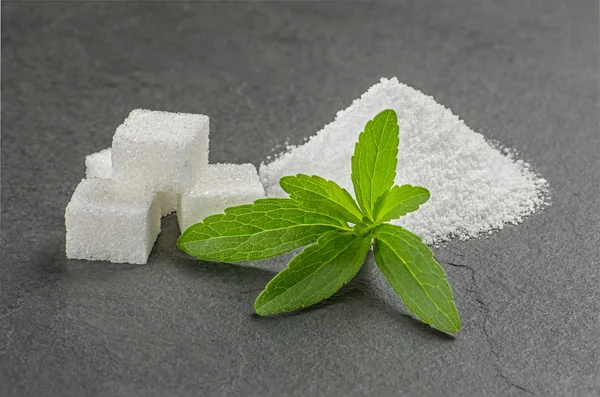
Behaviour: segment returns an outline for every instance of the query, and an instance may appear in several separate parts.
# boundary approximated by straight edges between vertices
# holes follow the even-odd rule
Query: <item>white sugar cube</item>
[[[113,178],[118,181],[132,185],[141,185],[159,193],[167,191],[182,193],[196,180],[199,173],[208,163],[208,148],[209,118],[203,115],[144,110],[139,109],[132,111],[124,122],[117,129],[113,138],[112,153]]]
[[[159,192],[156,196],[160,199],[161,209],[161,216],[166,216],[176,211],[177,210],[177,206],[178,194],[174,192],[166,191],[168,192]]]
[[[86,177],[89,178],[112,179],[112,172],[111,147],[87,156],[85,161],[86,167]],[[161,211],[161,216],[166,216],[176,211],[177,203],[177,193],[173,192],[159,192],[156,197],[160,201]]]
[[[66,231],[66,253],[68,258],[95,260],[104,260],[117,263],[145,264],[160,230],[160,201],[155,199],[154,193],[137,190],[133,191],[126,185],[122,185],[110,179],[83,179],[76,189],[66,209],[65,217]]]
[[[180,229],[182,232],[190,226],[201,221],[206,217],[210,215],[221,213],[228,207],[251,203],[256,200],[264,197],[264,189],[259,179],[256,168],[251,164],[211,164],[201,173],[199,178],[189,191],[179,195],[177,214]]]
[[[112,176],[111,148],[108,148],[93,154],[86,156],[85,162],[86,170],[86,178],[91,178],[110,179]]]

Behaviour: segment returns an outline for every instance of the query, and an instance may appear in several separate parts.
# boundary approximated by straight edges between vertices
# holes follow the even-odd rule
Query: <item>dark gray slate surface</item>
[[[0,339],[0,395],[106,395],[467,395],[485,393],[515,395],[584,395],[596,391],[599,296],[599,101],[598,5],[596,1],[416,2],[401,3],[299,4],[180,3],[166,4],[112,3],[2,3],[2,261]],[[252,315],[253,300],[273,275],[271,271],[196,261],[177,251],[174,244],[178,234],[174,217],[167,218],[147,267],[65,260],[63,211],[84,170],[84,156],[109,146],[115,128],[134,107],[205,113],[211,116],[211,162],[260,162],[286,141],[298,143],[321,127],[382,76],[395,76],[435,97],[487,137],[518,149],[551,183],[554,204],[517,227],[510,226],[486,239],[456,241],[435,250],[454,288],[465,329],[452,339],[375,300],[359,279],[327,303],[301,313],[262,319]],[[285,258],[266,263],[281,266]]]

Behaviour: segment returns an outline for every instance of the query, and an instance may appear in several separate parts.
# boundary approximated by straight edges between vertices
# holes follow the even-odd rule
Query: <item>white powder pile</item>
[[[505,223],[517,224],[546,202],[547,182],[531,171],[527,163],[512,156],[508,150],[499,151],[487,142],[482,135],[473,131],[451,111],[421,92],[399,82],[396,78],[388,79],[382,78],[348,108],[339,112],[333,122],[327,125],[305,144],[291,148],[271,163],[260,165],[260,176],[269,197],[286,197],[278,182],[281,177],[301,173],[320,176],[333,180],[353,193],[351,178],[351,157],[357,140],[367,121],[383,110],[389,108],[397,112],[400,135],[396,184],[410,184],[426,187],[431,193],[431,199],[418,210],[392,222],[404,226],[421,237],[429,244],[445,241],[452,237],[467,239],[495,229],[501,229]]]

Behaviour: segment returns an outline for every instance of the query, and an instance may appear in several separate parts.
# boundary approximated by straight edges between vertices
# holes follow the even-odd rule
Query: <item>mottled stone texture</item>
[[[599,98],[598,3],[594,1],[514,1],[501,2],[271,3],[2,3],[2,102],[0,395],[82,396],[87,395],[312,395],[478,395],[482,393],[509,395],[586,395],[596,389],[599,295]],[[484,240],[454,241],[435,250],[452,284],[465,329],[450,338],[408,317],[402,307],[381,304],[359,279],[321,306],[272,319],[253,316],[252,303],[274,273],[270,270],[197,261],[176,250],[177,224],[173,216],[163,219],[162,231],[146,267],[65,259],[64,208],[84,172],[84,156],[110,146],[114,130],[134,107],[206,114],[211,118],[210,162],[258,163],[287,141],[299,144],[382,76],[394,76],[436,98],[488,138],[518,149],[550,182],[554,204],[517,227],[508,227]],[[260,263],[267,269],[281,267],[289,256]]]

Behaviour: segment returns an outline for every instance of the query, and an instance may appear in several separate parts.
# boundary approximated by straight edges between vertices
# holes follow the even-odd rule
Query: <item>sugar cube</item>
[[[160,199],[161,209],[161,216],[166,216],[176,211],[177,210],[177,206],[178,194],[170,191],[164,192],[158,192],[156,196]]]
[[[86,170],[86,178],[91,178],[110,179],[112,176],[111,148],[108,148],[93,154],[86,156],[85,162]]]
[[[264,197],[264,189],[259,179],[256,168],[251,164],[210,164],[200,175],[198,179],[187,192],[178,196],[177,215],[180,229],[182,232],[190,226],[201,221],[207,216],[223,212],[226,208],[249,203]]]
[[[111,261],[117,263],[126,263],[145,264],[160,230],[160,200],[155,200],[155,194],[148,191],[132,190],[126,185],[120,184],[110,179],[83,179],[76,189],[66,209],[65,218],[66,232],[66,253],[68,258]]]
[[[153,191],[182,193],[196,180],[199,173],[208,163],[208,146],[209,120],[207,116],[195,114],[163,112],[138,109],[132,111],[124,122],[117,129],[113,138],[112,155],[113,176],[115,180],[132,185],[142,185]]]
[[[111,147],[87,156],[85,161],[86,167],[86,178],[92,178],[108,179],[112,178],[112,174]],[[158,192],[157,198],[160,202],[161,210],[161,216],[166,216],[176,211],[177,203],[177,193],[165,191],[167,192]]]

